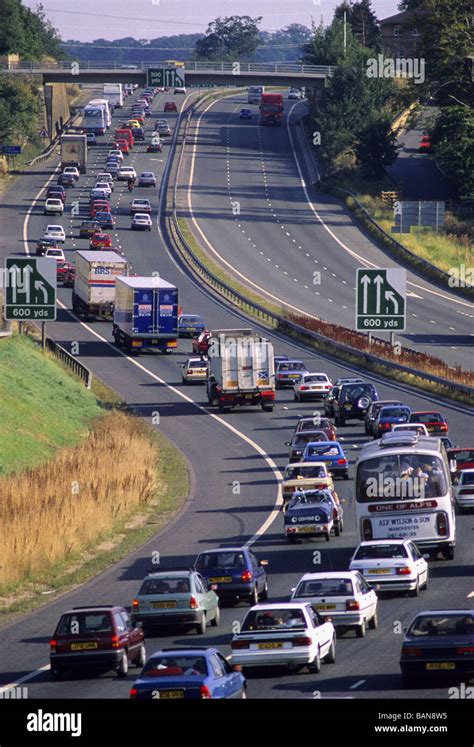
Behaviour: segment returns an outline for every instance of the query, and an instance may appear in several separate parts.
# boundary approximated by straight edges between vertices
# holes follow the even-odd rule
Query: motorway
[[[333,196],[302,187],[302,177],[308,183],[304,156],[300,147],[296,123],[306,110],[305,103],[285,100],[285,120],[280,128],[257,126],[258,108],[253,105],[253,120],[239,120],[241,106],[248,106],[245,95],[233,95],[207,105],[195,125],[187,150],[188,169],[194,159],[194,176],[187,198],[195,220],[194,231],[198,237],[202,231],[208,240],[207,249],[221,262],[230,264],[235,272],[251,278],[252,285],[304,312],[352,328],[354,324],[355,286],[355,270],[361,266],[393,267],[397,264],[354,224],[344,207]],[[456,296],[408,271],[407,332],[395,335],[404,345],[442,358],[451,364],[470,369],[472,365],[472,331],[474,312],[473,304]]]
[[[282,536],[283,520],[278,508],[278,478],[287,461],[287,442],[299,416],[314,412],[315,405],[294,403],[292,391],[279,391],[273,414],[249,407],[220,416],[208,407],[203,386],[182,386],[180,364],[191,350],[191,341],[180,341],[178,352],[172,355],[146,354],[131,358],[117,350],[112,343],[110,322],[80,323],[71,312],[71,290],[59,289],[60,305],[57,322],[48,324],[48,334],[67,348],[78,341],[80,360],[118,392],[144,418],[160,412],[160,429],[183,453],[189,464],[192,488],[187,503],[177,518],[153,540],[81,587],[2,627],[0,687],[23,682],[29,687],[29,698],[127,698],[136,669],[121,681],[112,672],[96,677],[85,674],[54,683],[49,675],[49,640],[63,610],[82,604],[118,603],[129,607],[155,551],[160,551],[161,567],[189,566],[202,549],[250,542],[258,557],[268,559],[270,601],[285,600],[302,573],[314,568],[314,550],[321,551],[321,570],[344,569],[357,542],[351,480],[336,482],[345,510],[345,532],[328,543],[317,540],[290,547]],[[474,514],[458,516],[456,560],[431,562],[429,588],[416,599],[400,596],[379,602],[379,628],[360,640],[349,633],[337,641],[337,664],[323,666],[320,675],[271,671],[248,679],[248,696],[266,698],[447,698],[446,686],[403,691],[399,677],[398,660],[402,636],[400,632],[420,609],[469,606],[474,576],[472,545]],[[178,285],[183,311],[201,314],[209,327],[258,327],[217,300],[178,265],[160,238],[157,222],[158,190],[137,189],[130,196],[124,184],[117,183],[112,200],[117,219],[114,244],[130,258],[136,273],[147,275],[157,269],[162,277]],[[30,252],[47,223],[57,221],[42,215],[42,188],[54,173],[58,160],[53,158],[24,178],[19,178],[0,205],[4,229],[0,237],[0,256],[24,252],[23,235]],[[455,443],[465,444],[472,414],[460,406],[368,374],[367,380],[374,382],[382,399],[399,397],[414,409],[440,408],[450,421],[450,433]],[[147,652],[175,645],[216,645],[229,656],[233,622],[243,620],[248,606],[223,607],[220,627],[209,628],[205,636],[176,631],[147,639]],[[262,329],[278,352],[304,358],[310,370],[324,370],[331,378],[360,372]],[[155,212],[153,233],[131,232],[127,207],[131,197],[150,196]],[[78,198],[85,209],[88,190],[94,183],[94,173],[102,171],[107,145],[101,144],[91,152],[89,173],[81,178],[76,189],[68,191],[68,205]],[[165,145],[163,154],[147,155],[143,144],[137,144],[128,160],[138,171],[153,169],[160,181],[171,145]],[[350,459],[352,479],[354,461],[365,438],[362,426],[352,424],[340,431]],[[72,216],[67,211],[61,221],[71,235],[66,244],[66,257],[72,260],[74,248],[87,248],[87,241],[78,239],[78,227],[84,215]],[[163,100],[173,96],[159,93],[153,107],[173,125],[177,116],[162,114]],[[232,490],[235,480],[240,483],[240,495]],[[217,188],[212,202],[224,199]],[[241,266],[254,273],[243,256]]]

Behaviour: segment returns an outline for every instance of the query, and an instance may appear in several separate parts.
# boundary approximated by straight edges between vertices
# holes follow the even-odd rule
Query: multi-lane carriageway
[[[127,698],[135,672],[132,668],[124,681],[109,673],[96,678],[86,675],[55,683],[48,672],[49,638],[62,611],[74,605],[113,602],[129,606],[148,566],[153,551],[159,550],[163,566],[189,566],[201,549],[250,542],[258,557],[269,559],[270,600],[285,600],[301,574],[313,568],[313,551],[321,550],[321,570],[344,569],[357,540],[351,480],[336,483],[346,509],[344,534],[328,543],[315,541],[290,547],[282,536],[282,517],[278,509],[278,478],[287,461],[285,444],[299,415],[313,413],[314,405],[293,403],[292,391],[278,392],[275,410],[271,415],[252,408],[220,416],[208,409],[203,386],[183,387],[179,365],[191,348],[189,341],[180,341],[178,352],[167,357],[149,353],[131,359],[111,345],[111,325],[105,322],[81,323],[71,312],[71,290],[60,289],[58,321],[47,326],[49,334],[68,349],[73,341],[79,343],[79,358],[146,418],[158,410],[162,432],[181,450],[189,464],[191,492],[183,510],[173,523],[147,544],[83,586],[4,626],[0,640],[0,687],[22,682],[29,686],[29,698]],[[249,679],[248,697],[281,698],[312,698],[317,690],[322,697],[383,698],[447,697],[445,687],[403,692],[397,668],[402,636],[395,632],[406,625],[416,612],[425,608],[469,605],[473,591],[472,552],[473,514],[458,518],[458,542],[455,561],[432,561],[430,587],[417,598],[397,597],[380,601],[379,628],[360,640],[349,635],[338,640],[337,663],[323,667],[320,675],[271,671]],[[117,219],[113,242],[132,260],[134,271],[148,276],[155,269],[165,278],[178,284],[184,310],[201,314],[211,328],[248,326],[248,321],[213,297],[177,264],[162,241],[157,228],[158,190],[136,189],[131,196],[124,185],[117,184],[112,200]],[[31,250],[50,218],[42,215],[43,187],[55,177],[56,158],[16,182],[1,204],[3,217],[0,250],[2,256]],[[453,441],[463,444],[469,431],[469,413],[463,408],[370,375],[382,398],[400,398],[414,408],[439,407],[449,418]],[[224,607],[219,628],[209,628],[204,637],[180,632],[147,640],[148,653],[162,646],[216,644],[229,656],[233,622],[243,620],[247,606]],[[276,352],[303,358],[311,369],[326,371],[331,378],[360,372],[262,329],[274,343]],[[151,198],[154,209],[154,228],[151,234],[130,231],[129,199],[141,195]],[[90,153],[89,173],[81,178],[76,189],[68,192],[68,204],[77,197],[84,205],[95,174],[103,169],[107,137]],[[128,161],[139,171],[153,169],[162,178],[171,146],[167,143],[162,154],[145,154],[145,146],[138,143]],[[364,438],[362,426],[353,423],[341,431],[352,467]],[[69,234],[65,252],[71,259],[75,248],[87,248],[86,240],[77,239],[80,218],[66,212],[62,221]],[[171,98],[170,94],[160,94],[154,102],[154,117],[162,115],[163,99]],[[240,483],[240,495],[232,490],[235,480]],[[276,165],[280,157],[276,151],[271,158]],[[221,199],[217,188],[211,200]],[[168,115],[173,127],[177,115]],[[259,164],[249,163],[249,172]]]

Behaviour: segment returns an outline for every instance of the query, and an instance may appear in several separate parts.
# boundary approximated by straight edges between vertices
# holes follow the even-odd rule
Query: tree
[[[25,80],[19,81],[13,81],[0,74],[0,141],[6,144],[12,144],[21,143],[29,139],[34,139],[37,135],[37,130],[39,107],[39,101],[37,93],[37,87],[32,83]]]
[[[377,22],[377,18],[371,6],[371,0],[360,0],[360,1],[350,5],[346,1],[335,9],[335,18],[342,21],[346,13],[346,21],[351,27],[353,33],[360,44],[364,47],[370,48],[377,51],[381,48],[380,35],[380,30]]]
[[[363,174],[370,178],[383,176],[385,168],[393,164],[398,156],[398,146],[396,144],[396,136],[391,130],[391,123],[390,119],[382,117],[372,121],[364,128],[360,131],[355,148],[355,152],[360,163]]]
[[[459,105],[451,105],[442,108],[431,136],[434,152],[436,156],[453,179],[457,186],[461,198],[465,199],[474,200],[474,151],[472,145],[474,138],[474,112],[472,108]]]
[[[46,55],[53,56],[59,58],[64,56],[61,49],[59,36],[45,16],[43,6],[39,5],[35,12],[23,6],[20,0],[0,0],[0,54],[17,53],[27,60],[37,60]]]
[[[19,0],[0,0],[0,54],[4,55],[10,53],[21,52],[25,49],[26,43],[24,29],[22,21],[22,7]]]
[[[425,0],[401,0],[398,7],[400,11],[409,10],[414,10],[422,7]]]
[[[221,60],[236,61],[253,57],[259,44],[259,31],[258,26],[262,17],[253,18],[246,16],[232,16],[223,18],[218,18],[209,24],[205,36],[197,42],[193,57],[198,60]]]

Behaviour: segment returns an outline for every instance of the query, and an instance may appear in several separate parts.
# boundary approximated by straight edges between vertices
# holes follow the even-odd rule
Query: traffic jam
[[[71,309],[78,320],[91,324],[97,319],[110,322],[110,340],[128,356],[143,353],[179,354],[177,381],[186,392],[198,391],[207,410],[224,419],[240,407],[261,410],[262,428],[273,426],[272,414],[290,398],[304,414],[279,431],[286,461],[282,463],[278,512],[271,529],[281,540],[281,559],[307,545],[314,552],[336,553],[349,529],[355,531],[349,564],[338,568],[337,553],[329,571],[309,566],[284,598],[272,598],[272,566],[247,541],[201,551],[190,567],[150,569],[125,607],[112,600],[65,609],[51,634],[49,660],[53,680],[70,680],[78,670],[97,675],[110,670],[125,679],[134,668],[130,699],[205,699],[250,697],[249,686],[261,671],[320,674],[324,665],[335,665],[338,640],[374,636],[385,600],[396,598],[409,618],[399,647],[397,665],[404,690],[431,685],[447,675],[465,681],[474,675],[474,612],[461,596],[457,608],[423,609],[411,614],[410,599],[422,596],[432,583],[430,571],[439,561],[455,561],[457,527],[474,509],[474,445],[467,432],[459,443],[451,437],[447,415],[438,407],[413,408],[403,398],[383,399],[372,382],[358,376],[335,378],[305,357],[274,350],[273,343],[250,327],[210,328],[198,309],[188,309],[175,284],[161,277],[136,275],[116,229],[150,233],[157,219],[160,183],[151,159],[168,155],[180,109],[175,97],[187,91],[115,86],[116,97],[93,98],[84,108],[83,131],[61,136],[61,173],[48,185],[43,203],[44,231],[36,240],[36,255],[56,258],[58,283],[71,290]],[[155,647],[154,637],[178,634],[189,636],[189,645]],[[221,609],[233,605],[237,625],[223,630]],[[220,626],[219,646],[201,646],[199,640]],[[349,427],[362,429],[363,439],[355,454]],[[149,160],[149,167],[137,171],[131,162],[137,153]],[[252,109],[241,109],[241,119],[251,118]],[[71,218],[74,246],[65,220]],[[349,505],[346,482],[354,501]]]

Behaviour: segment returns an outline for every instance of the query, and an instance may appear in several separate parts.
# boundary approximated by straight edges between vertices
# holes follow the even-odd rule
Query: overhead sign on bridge
[[[147,68],[147,86],[177,88],[185,86],[185,73],[184,69],[164,66],[162,67]]]

